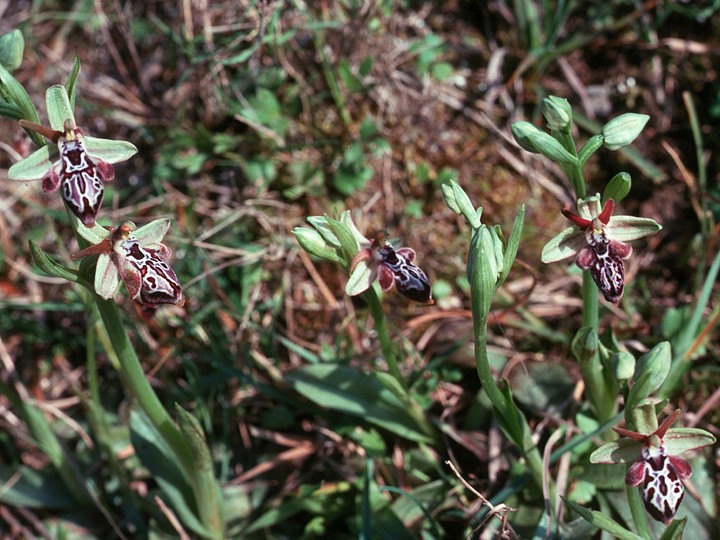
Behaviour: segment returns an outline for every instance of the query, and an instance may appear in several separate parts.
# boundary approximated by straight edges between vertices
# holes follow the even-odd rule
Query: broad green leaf
[[[209,530],[201,523],[192,507],[194,492],[182,472],[182,468],[176,459],[175,453],[166,443],[141,410],[133,409],[130,415],[130,438],[136,453],[141,462],[151,473],[153,478],[158,484],[173,510],[187,528],[199,535],[207,537],[212,536]]]
[[[286,378],[296,391],[311,401],[323,407],[348,414],[381,427],[397,435],[413,441],[431,442],[431,438],[426,435],[407,412],[408,406],[404,403],[372,375],[346,366],[327,364],[318,364],[300,368],[289,373]]]
[[[77,503],[73,498],[68,496],[68,491],[67,487],[57,472],[48,467],[40,470],[36,470],[23,466],[17,467],[4,465],[0,465],[0,483],[3,487],[0,491],[0,502],[10,505],[27,508],[42,508],[69,509],[77,507]]]

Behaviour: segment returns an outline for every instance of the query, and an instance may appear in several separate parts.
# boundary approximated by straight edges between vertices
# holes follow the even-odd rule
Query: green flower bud
[[[306,227],[296,227],[293,232],[302,248],[308,253],[321,259],[333,262],[340,261],[335,249],[329,246],[320,234],[316,230]]]
[[[554,131],[569,131],[572,124],[572,109],[566,99],[553,96],[549,96],[543,100],[542,112],[550,129]]]
[[[577,163],[578,159],[567,151],[555,138],[526,121],[515,122],[510,128],[518,144],[524,149],[533,153],[539,153],[559,163],[569,165],[573,165]]]
[[[0,36],[0,63],[10,71],[17,69],[21,65],[24,48],[24,40],[20,30],[16,29]]]
[[[629,174],[625,172],[620,172],[614,176],[606,186],[602,196],[603,201],[607,201],[609,199],[613,199],[617,203],[624,199],[631,189],[631,178]]]
[[[633,376],[635,369],[635,359],[633,355],[624,351],[620,351],[620,352],[613,354],[610,360],[614,376],[619,381],[625,381],[629,379]]]
[[[641,132],[649,119],[648,115],[632,113],[625,113],[611,120],[603,127],[601,132],[604,138],[604,146],[611,151],[617,150],[632,143]]]
[[[467,194],[457,182],[452,180],[448,183],[444,183],[441,187],[444,199],[447,206],[456,214],[464,216],[468,223],[475,229],[479,228],[481,223],[480,219],[482,212],[482,207],[475,209]]]

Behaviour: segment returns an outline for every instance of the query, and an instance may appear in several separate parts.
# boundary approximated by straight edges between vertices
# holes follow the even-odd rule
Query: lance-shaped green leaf
[[[19,111],[20,117],[39,124],[39,117],[36,109],[24,87],[18,82],[2,64],[0,64],[0,96],[7,102],[17,107]],[[43,138],[38,134],[34,133],[30,133],[31,138],[38,146],[42,146],[44,142]]]
[[[618,523],[601,512],[588,509],[562,496],[564,503],[590,523],[607,532],[619,540],[645,540],[640,536],[635,534],[622,526]]]
[[[34,261],[38,268],[48,275],[65,279],[71,282],[78,282],[78,273],[61,265],[56,262],[45,253],[36,243],[31,241],[30,244],[30,251]]]
[[[522,231],[524,223],[525,209],[525,205],[523,204],[515,221],[503,255],[502,268],[497,282],[501,285],[506,279],[511,269],[517,255]]]

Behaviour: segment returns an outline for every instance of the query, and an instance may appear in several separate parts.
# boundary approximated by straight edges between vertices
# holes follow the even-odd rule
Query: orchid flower
[[[182,305],[184,301],[178,278],[168,263],[172,251],[160,242],[170,228],[170,220],[160,219],[136,229],[131,222],[127,222],[116,228],[109,229],[104,237],[89,233],[90,229],[81,229],[81,234],[92,237],[87,239],[97,243],[73,255],[74,259],[98,254],[94,285],[96,293],[103,298],[108,299],[115,296],[120,279],[125,283],[131,298],[138,301],[146,308],[154,308],[162,304],[171,304]]]
[[[380,233],[368,246],[361,248],[350,264],[350,276],[346,289],[346,293],[352,296],[360,294],[369,288],[374,281],[378,282],[383,291],[388,291],[396,285],[399,292],[412,300],[428,304],[433,304],[431,285],[425,273],[415,263],[416,254],[413,249],[406,247],[395,249],[385,238],[384,234]]]
[[[631,463],[625,477],[626,484],[632,487],[642,486],[641,496],[646,510],[654,519],[667,525],[673,520],[684,497],[684,488],[683,481],[688,479],[692,473],[691,465],[677,454],[714,444],[716,438],[705,430],[694,428],[669,428],[682,413],[678,408],[653,433],[643,434],[621,428],[613,428],[622,438],[598,448],[590,457],[591,463]]]
[[[593,279],[607,301],[617,304],[622,297],[625,283],[624,262],[632,253],[632,247],[625,242],[656,234],[662,227],[652,219],[630,216],[613,216],[615,205],[613,199],[608,199],[601,210],[600,203],[600,195],[578,201],[579,215],[566,209],[562,210],[563,215],[576,225],[579,229],[570,228],[566,229],[547,243],[542,253],[542,260],[546,263],[555,262],[573,256],[578,267],[590,271]]]

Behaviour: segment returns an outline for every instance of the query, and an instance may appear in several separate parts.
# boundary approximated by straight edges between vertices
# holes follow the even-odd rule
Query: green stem
[[[391,341],[381,303],[375,290],[371,287],[364,295],[369,307],[375,326],[383,355],[388,365],[388,371],[403,391],[398,397],[404,400],[405,404],[408,408],[408,412],[423,431],[435,441],[439,441],[439,433],[433,424],[429,421],[425,412],[419,404],[412,397],[408,389],[407,382],[400,372],[394,347]]]
[[[120,364],[120,372],[127,386],[142,410],[166,443],[172,449],[184,475],[195,489],[194,494],[199,513],[212,538],[223,539],[223,521],[218,518],[220,511],[217,499],[213,497],[199,496],[198,487],[207,483],[209,463],[198,463],[195,458],[198,449],[193,450],[188,442],[163,406],[146,377],[139,360],[133,348],[120,318],[116,304],[111,300],[106,300],[94,294],[96,304],[114,350]]]
[[[473,293],[472,302],[476,367],[482,388],[488,396],[494,407],[507,425],[514,443],[518,446],[537,485],[542,487],[543,469],[542,458],[538,448],[532,438],[530,430],[525,418],[499,388],[491,372],[487,348],[487,314],[481,313],[479,295]],[[554,486],[550,486],[550,501],[554,500]]]
[[[190,448],[177,427],[163,406],[147,379],[137,356],[130,342],[119,315],[117,307],[112,300],[107,300],[95,295],[95,301],[111,342],[113,348],[120,362],[121,374],[140,407],[163,438],[175,452],[183,471],[188,479],[192,479],[195,466]]]
[[[389,334],[383,310],[379,299],[375,290],[371,287],[365,294],[365,298],[368,303],[369,307],[375,326],[383,355],[388,365],[388,369],[390,373],[397,381],[402,388],[407,389],[407,384],[402,375],[399,369],[396,356]]]
[[[650,540],[652,537],[647,520],[639,490],[637,487],[626,486],[626,490],[627,498],[633,521],[637,533],[645,539]]]

